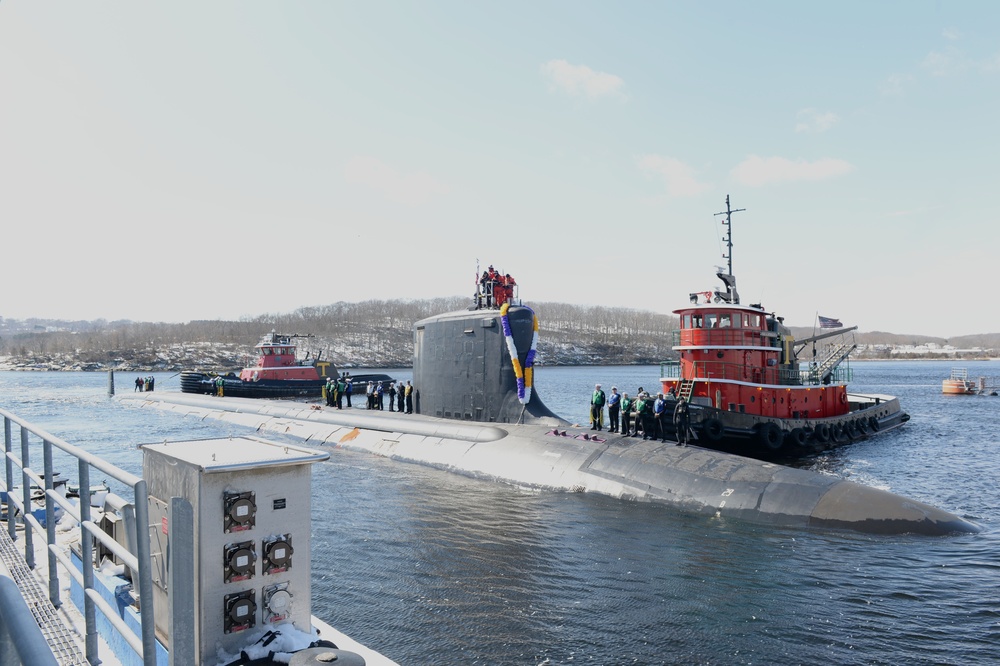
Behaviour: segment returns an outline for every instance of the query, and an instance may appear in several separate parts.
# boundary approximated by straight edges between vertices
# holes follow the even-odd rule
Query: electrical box
[[[194,638],[198,655],[203,663],[214,663],[219,649],[232,653],[246,646],[246,630],[289,622],[298,630],[311,633],[311,464],[330,458],[328,453],[251,437],[239,437],[143,445],[143,474],[150,498],[149,512],[154,585],[154,610],[158,635],[169,647],[170,592],[168,588],[171,539],[168,508],[172,497],[183,497],[193,506],[195,597],[190,601],[195,617]]]

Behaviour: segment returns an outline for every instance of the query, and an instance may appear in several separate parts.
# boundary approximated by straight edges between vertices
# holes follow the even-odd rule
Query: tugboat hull
[[[268,398],[313,397],[321,395],[325,380],[274,380],[244,381],[233,375],[223,377],[223,396],[230,397]],[[217,376],[206,373],[194,372],[181,372],[181,390],[186,393],[217,394]]]
[[[898,399],[892,396],[849,394],[850,413],[824,418],[782,419],[716,409],[709,406],[691,405],[691,429],[695,435],[699,446],[766,460],[781,460],[794,459],[853,443],[901,426],[911,418],[901,409]],[[678,436],[671,422],[664,426],[665,434],[676,442]],[[676,401],[668,401],[668,414],[676,406]]]
[[[320,397],[326,380],[271,380],[245,381],[234,375],[223,376],[223,397],[276,398]],[[181,389],[184,393],[207,394],[217,394],[217,381],[218,376],[207,373],[193,372],[181,372]],[[380,381],[386,384],[396,381],[387,374],[364,374],[351,377],[356,392],[369,381]],[[362,387],[359,394],[365,395]]]

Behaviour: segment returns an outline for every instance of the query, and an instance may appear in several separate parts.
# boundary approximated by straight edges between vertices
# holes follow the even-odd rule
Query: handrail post
[[[52,445],[48,440],[43,438],[43,452],[45,483],[45,501],[46,535],[48,544],[56,544],[56,534],[55,503],[50,495],[54,487],[54,479]],[[58,609],[61,605],[58,574],[58,562],[55,554],[51,549],[47,549],[48,557],[49,598],[54,608]]]
[[[8,532],[12,541],[16,541],[16,525],[11,497],[11,493],[13,488],[13,465],[10,455],[12,452],[12,438],[11,421],[9,417],[4,416],[4,441],[5,463],[5,477],[7,496],[7,516]]]
[[[141,479],[134,486],[137,537],[136,554],[138,561],[138,580],[141,615],[141,625],[144,663],[151,666],[156,664],[156,646],[153,585],[152,580],[152,567],[150,549],[150,535],[148,487],[145,479]]]
[[[29,449],[28,430],[23,424],[20,428],[21,448],[21,454],[23,513],[25,545],[25,562],[29,569],[35,569],[35,563],[32,530],[26,517],[31,510],[31,480],[27,471],[30,466],[29,462]]]
[[[90,475],[89,464],[81,458],[78,465],[79,471],[79,498],[82,571],[84,592],[83,597],[86,628],[85,645],[85,656],[91,664],[99,663],[99,654],[98,635],[96,623],[96,610],[94,602],[86,592],[94,587],[93,538],[83,526],[91,521],[90,492]]]

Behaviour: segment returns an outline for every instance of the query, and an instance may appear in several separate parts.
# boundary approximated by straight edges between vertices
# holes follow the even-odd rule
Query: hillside
[[[339,367],[408,367],[412,361],[412,324],[434,314],[462,309],[468,305],[468,299],[456,297],[416,301],[378,300],[303,308],[290,313],[266,314],[237,321],[201,320],[181,324],[100,320],[92,321],[14,320],[0,318],[0,369],[33,370],[98,370],[116,369],[132,371],[237,370],[243,367],[255,343],[270,330],[311,335],[300,350],[332,361]],[[674,357],[671,332],[679,326],[675,316],[625,308],[591,307],[545,302],[532,305],[540,321],[539,365],[619,364],[654,364]],[[947,340],[928,336],[875,332],[852,334],[859,347],[857,358],[951,357],[961,353],[949,348],[982,350],[973,354],[986,358],[1000,347],[1000,334],[984,334]],[[811,328],[792,327],[797,340],[814,334]]]

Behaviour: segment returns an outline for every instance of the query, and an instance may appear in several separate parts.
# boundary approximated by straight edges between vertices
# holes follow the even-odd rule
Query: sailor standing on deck
[[[664,443],[666,440],[666,436],[664,427],[664,423],[666,403],[663,393],[658,393],[653,407],[654,419],[654,424],[653,439],[661,439]]]
[[[343,398],[348,384],[342,377],[337,379],[337,388],[336,403],[337,409],[342,409],[342,404]]]
[[[382,382],[378,381],[375,389],[376,401],[377,409],[381,411],[384,407],[384,388]]]
[[[599,384],[595,384],[595,389],[591,401],[591,419],[592,425],[591,430],[597,430],[599,431],[603,429],[603,409],[606,402],[606,397]]]
[[[406,384],[405,391],[405,405],[407,414],[413,414],[413,399],[412,395],[413,391],[413,387],[409,379]]]
[[[687,444],[690,424],[690,416],[687,402],[683,396],[680,396],[674,411],[673,418],[676,434],[677,445],[683,446]]]
[[[653,403],[648,393],[643,391],[637,411],[637,418],[641,419],[643,434],[642,439],[646,440],[651,438],[655,438],[655,430],[653,410]]]
[[[397,390],[394,382],[389,382],[388,395],[389,409],[390,413],[394,411]]]
[[[621,397],[616,387],[613,386],[611,390],[612,392],[607,401],[609,418],[609,432],[616,433],[619,431],[619,414],[621,406]]]
[[[643,387],[639,386],[637,390],[635,399],[633,401],[633,429],[632,436],[638,436],[640,431],[643,429],[642,419],[640,415],[640,410],[642,406],[645,393]]]
[[[403,382],[399,381],[397,389],[397,399],[398,403],[397,406],[399,414],[404,412],[405,388]]]
[[[621,434],[624,436],[630,436],[631,422],[632,413],[631,413],[633,402],[627,393],[625,393],[622,398],[620,407],[622,420],[621,429]]]
[[[345,380],[346,387],[345,388],[345,395],[347,403],[347,407],[350,408],[352,405],[351,401],[351,397],[353,390],[353,381],[348,374]]]

